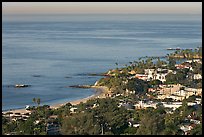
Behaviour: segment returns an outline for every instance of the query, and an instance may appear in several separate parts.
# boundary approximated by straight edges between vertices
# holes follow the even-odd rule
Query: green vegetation
[[[102,99],[98,99],[90,100],[85,103],[82,103],[75,106],[68,104],[58,109],[54,110],[49,109],[44,106],[37,108],[26,121],[15,121],[9,122],[9,120],[2,116],[2,122],[3,126],[2,128],[3,134],[13,132],[20,135],[34,135],[32,134],[39,135],[46,134],[46,123],[51,120],[48,118],[53,115],[57,115],[58,117],[55,122],[59,123],[60,129],[60,134],[65,135],[97,135],[102,134],[106,135],[110,134],[115,135],[131,134],[142,135],[180,135],[185,134],[178,128],[185,120],[188,115],[191,115],[202,121],[202,107],[200,104],[197,108],[193,107],[186,106],[186,100],[183,101],[183,105],[171,114],[166,112],[169,110],[163,107],[164,106],[158,104],[157,109],[151,108],[144,109],[138,110],[129,110],[122,106],[118,107],[119,101],[120,103],[120,98],[104,98]],[[202,127],[200,123],[189,133],[195,135],[202,134]],[[134,127],[130,126],[128,122],[130,119],[139,124],[139,127]],[[72,113],[69,109],[73,107],[78,108],[76,112]],[[36,119],[37,120],[41,121],[37,124],[35,124]]]
[[[196,125],[196,127],[195,127],[191,130],[190,135],[202,135],[202,124],[198,124],[200,125]]]
[[[40,98],[33,98],[33,102],[38,104],[39,107],[41,101]]]
[[[30,116],[27,120],[19,119],[15,121],[10,121],[12,120],[6,119],[3,115],[2,117],[2,121],[4,121],[4,123],[2,123],[2,132],[3,134],[7,133],[11,133],[19,135],[41,135],[46,134],[46,123],[48,119],[48,117],[52,114],[52,110],[48,109],[46,105],[45,106],[37,107],[39,108],[34,108],[31,115]],[[36,123],[36,121],[39,121],[39,123]]]
[[[108,77],[100,79],[99,83],[98,81],[98,86],[106,86],[112,91],[116,94],[120,93],[125,94],[126,89],[131,91],[135,91],[137,94],[142,93],[143,93],[143,94],[147,92],[148,84],[148,82],[142,80],[135,78],[137,79],[129,79],[125,78],[128,76],[124,77],[120,75],[122,75],[126,76],[125,75],[124,73],[120,74],[117,75],[116,73],[117,76],[113,77]]]
[[[171,58],[188,58],[186,59],[200,58],[201,60],[202,56],[202,47],[198,47],[198,48],[193,49],[195,50],[191,49],[188,49],[178,50],[168,56]]]
[[[77,112],[73,114],[63,118],[62,125],[62,134],[97,134],[121,134],[123,131],[127,126],[127,119],[129,115],[128,111],[126,109],[122,108],[118,108],[117,105],[116,100],[108,98],[104,99],[97,99],[86,102],[88,103],[83,104],[79,104],[79,106],[82,105]],[[98,104],[98,107],[91,109],[94,103]]]

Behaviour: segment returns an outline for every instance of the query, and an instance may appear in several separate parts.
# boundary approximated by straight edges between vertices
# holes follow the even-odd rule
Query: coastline
[[[110,92],[107,88],[108,87],[102,86],[91,86],[91,88],[95,88],[96,89],[96,93],[95,93],[92,95],[85,98],[80,99],[67,102],[63,103],[55,104],[50,106],[50,108],[55,109],[56,109],[62,106],[68,104],[66,103],[71,103],[72,105],[76,105],[82,103],[80,102],[84,103],[89,100],[91,99],[98,98],[103,98],[106,96],[104,95]]]
[[[51,110],[52,109],[56,109],[65,105],[68,103],[72,103],[70,104],[75,105],[82,103],[80,102],[84,103],[89,100],[91,99],[100,98],[104,98],[108,92],[109,94],[110,92],[107,87],[103,86],[91,86],[92,89],[93,87],[96,91],[93,95],[89,96],[88,97],[75,100],[61,103],[50,105]],[[31,111],[24,109],[26,108],[22,108],[20,109],[14,109],[3,111],[1,112],[4,113],[10,112],[15,113],[19,113],[24,114],[22,113],[27,113],[31,112]]]

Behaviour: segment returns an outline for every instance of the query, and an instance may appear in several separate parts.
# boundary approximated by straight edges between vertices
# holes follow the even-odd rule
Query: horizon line
[[[202,15],[202,13],[131,13],[133,12],[129,13],[124,13],[125,12],[121,13],[2,13],[2,15],[78,15],[76,14],[81,15],[79,14],[83,15],[87,14],[88,15],[92,15],[90,14],[94,15],[98,14],[105,15],[119,15],[123,14],[127,15],[125,14],[134,15]]]

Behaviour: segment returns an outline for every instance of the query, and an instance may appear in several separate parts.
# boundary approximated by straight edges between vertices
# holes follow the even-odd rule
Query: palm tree
[[[38,98],[37,101],[38,107],[40,104],[40,98]]]
[[[33,102],[36,103],[36,98],[33,98]]]
[[[116,69],[118,69],[118,63],[116,61],[115,65],[117,66]]]

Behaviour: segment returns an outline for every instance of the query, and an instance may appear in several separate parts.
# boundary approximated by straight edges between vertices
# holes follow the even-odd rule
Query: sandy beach
[[[92,99],[97,98],[101,98],[105,97],[105,94],[110,93],[110,92],[107,87],[101,86],[93,86],[91,87],[96,89],[96,93],[92,95],[85,98],[80,99],[78,100],[70,101],[69,103],[73,104],[71,105],[76,105],[82,102],[83,103],[84,103],[89,100]],[[63,103],[52,105],[49,107],[55,109],[60,107],[68,103],[69,102],[64,102],[66,103]]]
[[[107,87],[103,86],[93,86],[91,87],[96,89],[96,93],[92,95],[85,98],[84,98],[77,100],[66,102],[58,104],[51,105],[50,108],[52,109],[56,109],[68,103],[71,103],[72,105],[76,105],[80,103],[81,102],[85,103],[86,101],[91,99],[98,98],[104,98],[106,94],[110,93],[110,92]],[[22,113],[20,114],[27,113],[31,112],[25,109],[13,109],[15,110],[5,111],[1,112],[4,113],[10,112],[15,113]]]

